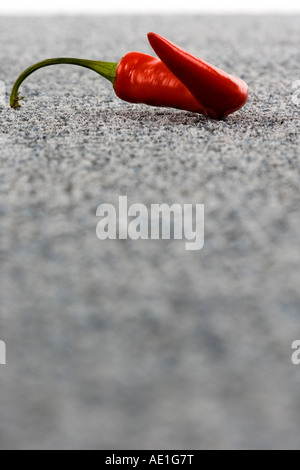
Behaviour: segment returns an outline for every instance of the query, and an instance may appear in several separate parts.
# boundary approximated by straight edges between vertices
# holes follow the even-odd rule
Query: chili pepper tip
[[[152,32],[148,33],[148,39],[152,47],[160,59],[166,66],[186,87],[204,109],[204,114],[215,119],[221,119],[238,110],[246,104],[248,97],[248,86],[244,81],[206,62],[182,49],[168,40]]]

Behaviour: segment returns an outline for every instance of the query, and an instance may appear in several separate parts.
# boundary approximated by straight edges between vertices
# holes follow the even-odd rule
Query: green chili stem
[[[49,59],[38,63],[26,69],[19,77],[14,84],[10,98],[10,107],[15,108],[21,107],[19,101],[25,98],[19,96],[19,90],[20,86],[26,78],[39,69],[45,67],[53,65],[64,64],[69,64],[81,66],[87,68],[96,72],[110,81],[111,81],[113,85],[116,77],[116,71],[118,63],[108,62],[102,62],[87,60],[71,58],[57,58],[53,59]]]

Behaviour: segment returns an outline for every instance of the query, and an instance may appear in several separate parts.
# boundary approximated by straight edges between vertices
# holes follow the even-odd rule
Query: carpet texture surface
[[[297,105],[297,83],[300,78],[300,17],[127,17],[99,18],[0,18],[0,76],[2,91],[0,110],[0,339],[7,344],[7,366],[0,365],[0,448],[5,449],[135,449],[194,449],[300,448],[300,369],[291,363],[292,342],[300,338],[300,251],[299,247],[300,213],[299,169],[300,151],[300,99]],[[53,67],[33,74],[21,88],[26,97],[21,109],[13,112],[8,106],[8,96],[15,78],[28,66],[45,58],[64,56],[117,61],[130,50],[152,53],[145,34],[153,30],[193,53],[247,81],[251,90],[247,107],[219,123],[191,113],[124,103],[114,95],[111,84],[92,72],[69,66]],[[128,196],[129,203],[205,204],[205,246],[200,252],[187,252],[181,240],[97,240],[96,232],[98,204],[116,202],[121,194]]]

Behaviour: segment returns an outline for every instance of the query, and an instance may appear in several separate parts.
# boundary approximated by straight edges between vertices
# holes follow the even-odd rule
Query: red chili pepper
[[[79,59],[65,58],[50,59],[39,63],[30,67],[23,72],[17,80],[13,88],[10,99],[10,103],[11,107],[16,108],[20,106],[19,101],[24,98],[19,96],[19,87],[26,78],[38,69],[51,65],[60,64],[70,64],[82,66],[98,73],[112,82],[117,96],[123,100],[134,103],[144,103],[149,105],[165,107],[171,107],[204,114],[216,118],[222,117],[230,112],[224,113],[219,113],[219,107],[216,112],[212,112],[212,107],[207,107],[207,100],[202,103],[184,81],[179,79],[174,72],[169,69],[169,65],[156,58],[137,52],[132,52],[127,54],[117,63],[92,61]],[[150,32],[148,40],[157,39],[163,40]],[[187,76],[191,73],[189,66],[186,71]],[[176,62],[173,57],[172,67]],[[181,60],[182,51],[178,59]],[[215,90],[215,83],[213,83],[213,90]],[[214,98],[212,95],[211,101],[212,103]]]

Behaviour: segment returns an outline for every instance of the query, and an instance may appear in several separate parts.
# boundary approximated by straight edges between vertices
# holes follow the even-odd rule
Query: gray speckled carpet
[[[110,83],[90,71],[68,66],[55,67],[39,71],[24,83],[25,102],[19,111],[10,110],[7,104],[0,105],[0,278],[1,294],[0,339],[7,343],[7,366],[0,366],[0,445],[2,449],[151,449],[194,449],[300,448],[300,369],[291,363],[291,342],[300,338],[300,251],[299,130],[300,106],[292,103],[292,83],[300,78],[300,17],[178,17],[38,18],[0,19],[0,79],[7,84],[7,96],[17,75],[30,64],[54,56],[74,56],[99,60],[118,60],[131,49],[151,53],[145,34],[153,30],[214,64],[246,80],[250,87],[250,101],[244,109],[219,123],[182,111],[127,104],[115,97]],[[205,246],[201,252],[185,252],[182,241],[99,241],[96,237],[96,208],[100,203],[116,201],[119,195],[127,195],[130,201],[144,203],[204,203],[206,208]]]

